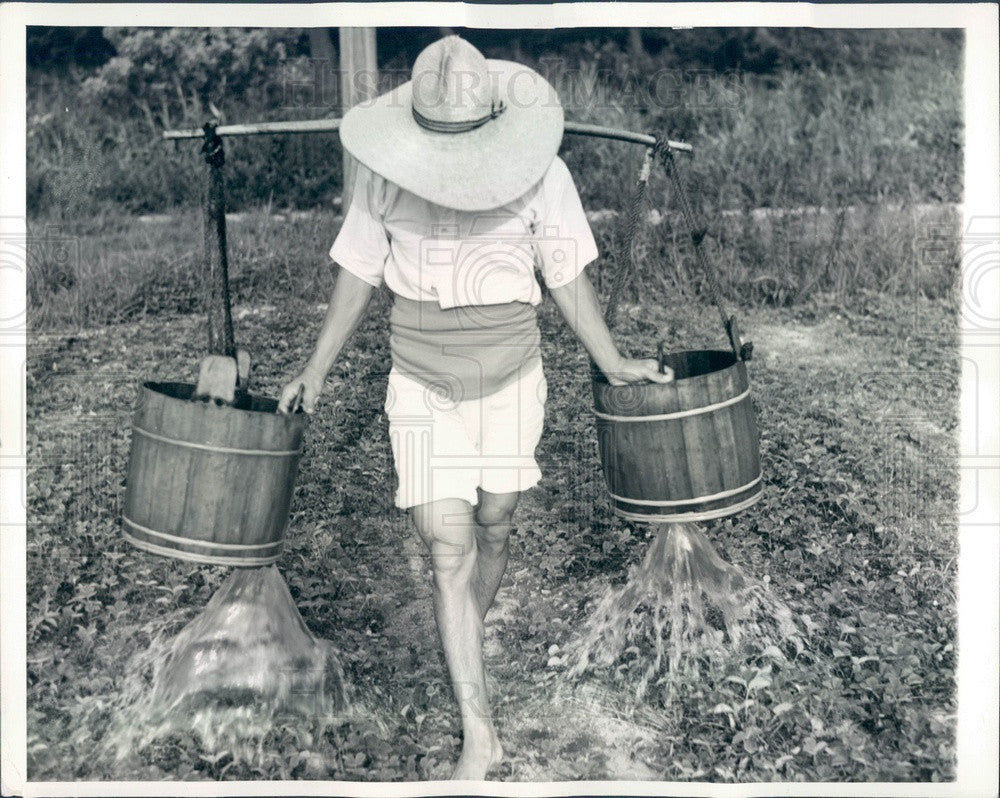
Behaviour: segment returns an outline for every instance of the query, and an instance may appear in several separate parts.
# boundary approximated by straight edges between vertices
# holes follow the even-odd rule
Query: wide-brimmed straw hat
[[[559,148],[563,132],[563,109],[553,88],[539,73],[519,63],[485,58],[476,48],[458,36],[447,36],[424,49],[416,59],[410,81],[373,100],[353,107],[345,114],[340,127],[341,144],[359,161],[388,180],[433,203],[458,210],[475,211],[496,208],[518,198],[543,177]]]

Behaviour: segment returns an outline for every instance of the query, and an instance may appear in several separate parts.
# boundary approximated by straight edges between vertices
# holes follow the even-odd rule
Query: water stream
[[[769,645],[783,646],[802,638],[790,610],[767,586],[721,558],[703,532],[694,523],[661,524],[643,561],[631,569],[625,586],[606,588],[577,643],[571,674],[577,676],[592,666],[614,666],[628,656],[644,661],[635,688],[638,697],[643,697],[652,681],[662,677],[666,680],[697,666],[698,660],[735,651],[763,650]]]
[[[173,734],[195,734],[202,750],[210,753],[229,752],[235,760],[253,762],[263,739],[281,720],[291,720],[308,735],[344,721],[350,705],[344,674],[332,645],[315,637],[308,631],[276,566],[236,569],[204,608],[173,640],[158,639],[129,665],[130,676],[123,689],[104,744],[119,761],[155,741],[169,738]]]

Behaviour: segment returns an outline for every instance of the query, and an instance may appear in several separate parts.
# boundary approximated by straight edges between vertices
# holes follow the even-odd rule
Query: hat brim
[[[517,199],[542,178],[557,153],[562,139],[564,123],[563,109],[553,88],[539,73],[521,64],[488,58],[487,63],[491,82],[495,80],[499,98],[507,105],[505,111],[474,130],[460,133],[439,133],[422,128],[413,117],[411,102],[412,82],[408,82],[374,100],[354,106],[344,116],[340,126],[340,139],[346,150],[368,168],[401,187],[436,204],[457,210],[474,211],[496,208]]]

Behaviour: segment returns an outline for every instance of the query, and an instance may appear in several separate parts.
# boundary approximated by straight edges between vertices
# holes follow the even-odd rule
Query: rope
[[[648,184],[653,159],[657,151],[663,147],[663,143],[658,141],[654,146],[646,149],[643,161],[638,175],[625,222],[622,245],[619,254],[619,268],[613,282],[605,312],[605,321],[610,330],[616,319],[620,297],[629,273],[638,274],[634,256],[634,241],[638,229],[641,209]]]
[[[210,353],[235,357],[236,353],[231,312],[226,238],[224,185],[222,170],[225,160],[224,145],[213,121],[204,126],[204,138],[202,152],[209,168],[204,199],[204,223],[203,228],[206,268],[208,340]]]
[[[666,171],[674,187],[691,239],[697,263],[705,278],[711,300],[717,309],[722,323],[734,352],[738,360],[749,359],[749,348],[745,351],[735,327],[735,319],[727,314],[721,296],[721,291],[715,272],[711,268],[700,245],[706,234],[705,228],[698,228],[684,187],[680,180],[674,157],[669,147],[660,149],[660,157]]]
[[[221,137],[217,134],[217,127],[212,123],[206,123],[203,129],[204,140],[202,146],[202,152],[206,163],[210,166],[218,168],[223,166],[225,162],[225,156],[224,149]]]
[[[698,265],[705,277],[708,285],[710,297],[719,312],[722,323],[726,326],[728,317],[721,303],[720,290],[713,271],[709,267],[700,246],[705,236],[705,230],[697,228],[687,195],[679,176],[673,157],[669,153],[662,159],[666,172],[674,187],[683,216],[687,225]]]

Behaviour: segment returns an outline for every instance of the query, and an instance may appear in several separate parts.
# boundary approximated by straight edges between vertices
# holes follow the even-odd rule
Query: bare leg
[[[482,619],[493,603],[508,562],[509,554],[509,539],[512,518],[519,496],[518,492],[499,494],[479,490],[480,500],[475,510],[477,554],[477,566],[473,583],[473,590]]]
[[[471,505],[464,500],[448,499],[413,507],[412,514],[417,530],[430,549],[434,579],[434,606],[438,630],[459,708],[463,727],[463,749],[452,779],[484,779],[488,769],[501,761],[502,752],[487,702],[482,650],[483,625],[481,613],[473,588],[477,567],[476,525]]]

